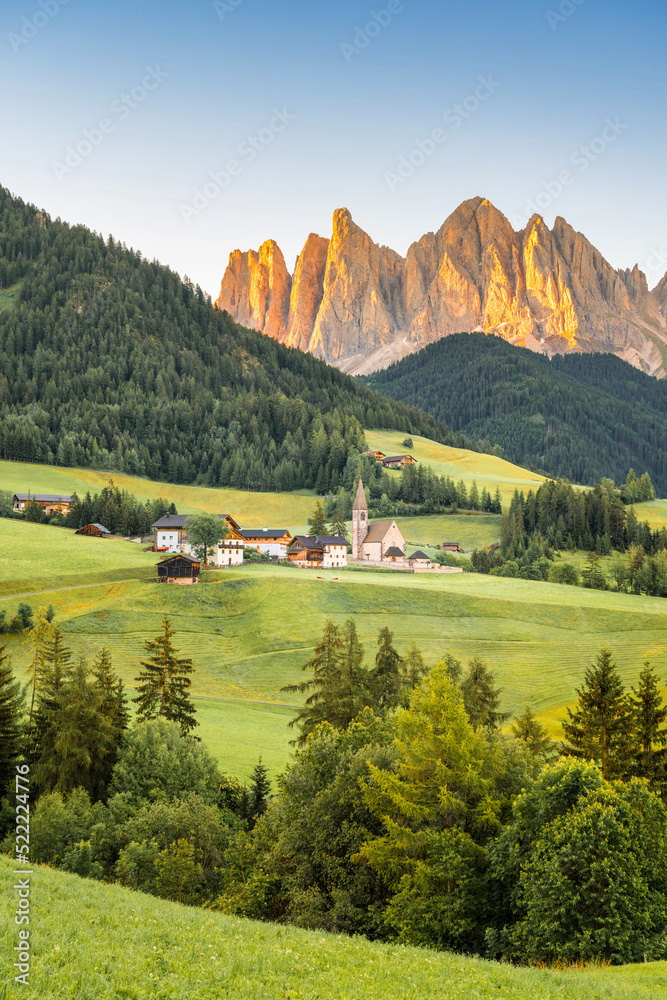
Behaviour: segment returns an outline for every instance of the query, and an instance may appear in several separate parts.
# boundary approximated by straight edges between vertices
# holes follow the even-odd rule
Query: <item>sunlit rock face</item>
[[[370,372],[451,333],[478,330],[498,335],[512,343],[549,354],[577,351],[615,353],[645,371],[664,377],[663,357],[667,356],[667,275],[652,293],[640,269],[615,270],[586,238],[559,217],[551,230],[539,216],[534,216],[523,231],[515,232],[506,217],[484,198],[463,202],[436,233],[428,233],[410,247],[405,258],[372,240],[343,208],[334,213],[331,240],[310,234],[290,278],[281,250],[271,239],[256,252],[232,252],[216,305],[228,311],[237,322],[254,328],[286,344],[314,354],[353,373]]]

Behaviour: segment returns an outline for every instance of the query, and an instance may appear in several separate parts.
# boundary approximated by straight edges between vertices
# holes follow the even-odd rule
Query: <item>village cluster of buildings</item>
[[[292,535],[287,528],[243,528],[229,513],[218,517],[224,522],[226,537],[220,540],[209,555],[208,564],[218,568],[231,568],[243,565],[245,550],[253,549],[275,561],[285,560],[299,568],[318,569],[341,569],[348,565],[348,541],[342,536],[320,536]],[[419,550],[407,555],[407,543],[396,521],[392,519],[370,522],[363,483],[360,479],[353,507],[353,529],[351,561],[406,570],[415,572],[432,570],[456,572],[450,567],[434,567],[428,555]],[[202,569],[200,557],[194,552],[187,530],[189,515],[166,514],[151,525],[155,538],[155,549],[164,556],[158,564],[158,580],[195,583]],[[67,513],[72,497],[39,494],[14,494],[14,509],[21,512],[32,500],[49,514],[57,512]],[[95,523],[84,526],[76,533],[96,537],[109,537],[110,533],[104,525]],[[387,457],[378,452],[371,454],[387,464],[414,461],[410,455]]]

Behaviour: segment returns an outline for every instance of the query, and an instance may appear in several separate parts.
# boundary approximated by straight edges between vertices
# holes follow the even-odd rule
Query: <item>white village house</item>
[[[295,536],[292,540],[288,549],[288,558],[290,562],[301,568],[329,569],[344,568],[347,564],[347,540],[341,536]]]

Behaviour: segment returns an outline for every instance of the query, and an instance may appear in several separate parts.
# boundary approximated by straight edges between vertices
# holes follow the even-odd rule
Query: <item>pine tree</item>
[[[322,536],[326,534],[327,528],[326,516],[321,503],[318,499],[308,524],[310,536]]]
[[[422,682],[427,674],[427,669],[425,665],[423,655],[417,646],[413,641],[407,649],[403,658],[401,666],[403,691],[405,704],[409,703],[410,694],[414,688],[418,687]]]
[[[339,507],[337,507],[332,518],[330,528],[331,534],[334,536],[339,536],[348,540],[349,538],[349,533],[345,517]]]
[[[345,729],[370,701],[369,680],[368,673],[363,664],[364,654],[363,646],[359,638],[354,619],[349,617],[344,626],[338,676],[335,678],[331,717],[327,719],[336,729]]]
[[[630,743],[632,720],[632,713],[616,666],[608,649],[603,648],[593,664],[586,671],[583,688],[577,690],[579,701],[574,711],[567,709],[569,721],[563,721],[563,729],[571,747],[564,747],[566,753],[576,753],[599,764],[603,777],[609,780],[625,776],[629,768]]]
[[[395,708],[401,703],[403,691],[402,674],[402,659],[393,646],[393,633],[385,626],[381,631],[378,638],[378,651],[376,655],[375,665],[370,678],[373,700],[373,708],[379,712],[385,712]]]
[[[41,792],[56,791],[67,794],[77,787],[83,787],[94,802],[105,796],[108,776],[107,758],[114,745],[114,733],[111,723],[104,713],[102,692],[91,682],[84,664],[80,663],[58,687],[52,697],[40,707],[41,730],[39,744],[39,756],[34,769],[34,779]]]
[[[308,736],[321,722],[329,721],[334,712],[335,693],[340,676],[343,641],[339,627],[331,620],[326,623],[322,639],[315,649],[315,656],[301,667],[304,672],[312,670],[313,676],[307,681],[282,687],[281,691],[288,693],[297,693],[313,692],[307,699],[304,706],[294,719],[289,722],[290,727],[300,725],[301,733],[295,742],[299,745],[305,744]]]
[[[659,690],[659,678],[647,660],[639,678],[639,686],[632,689],[634,697],[630,698],[633,717],[633,754],[634,760],[632,772],[635,776],[648,779],[654,790],[664,793],[667,782],[667,709]]]
[[[53,621],[48,618],[48,611],[41,607],[37,612],[32,628],[29,634],[29,640],[32,653],[32,658],[28,673],[30,677],[31,694],[29,719],[27,724],[32,725],[38,689],[41,683],[45,667],[46,647],[47,640],[51,637],[55,627],[51,625]]]
[[[15,767],[21,753],[22,745],[21,712],[22,703],[19,683],[14,680],[9,657],[6,652],[6,646],[0,646],[0,800],[8,788],[15,774]]]
[[[552,743],[545,728],[538,722],[529,706],[526,706],[524,713],[516,719],[511,728],[514,737],[525,742],[533,756],[546,756],[552,748]]]
[[[475,731],[484,728],[496,730],[506,721],[509,715],[499,711],[501,689],[494,687],[495,675],[479,658],[475,658],[469,662],[468,671],[461,685],[465,710]]]
[[[122,681],[117,676],[113,670],[109,651],[103,647],[99,652],[92,669],[92,674],[94,686],[101,696],[101,703],[100,710],[109,722],[112,730],[113,745],[107,755],[104,782],[105,786],[109,784],[123,736],[129,725],[130,715]]]
[[[266,810],[271,789],[271,785],[268,775],[268,769],[263,765],[261,755],[258,763],[254,768],[251,779],[250,799],[249,804],[250,818],[254,824]]]
[[[138,705],[137,716],[142,722],[161,716],[180,725],[184,735],[197,726],[195,715],[195,708],[190,699],[189,692],[193,670],[192,659],[178,658],[178,651],[173,648],[173,632],[169,621],[166,617],[162,623],[162,633],[154,639],[145,642],[145,648],[150,657],[145,661],[140,661],[143,670],[136,679],[138,696],[132,700]]]

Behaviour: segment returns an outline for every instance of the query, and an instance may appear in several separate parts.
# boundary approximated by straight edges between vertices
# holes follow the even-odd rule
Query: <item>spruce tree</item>
[[[363,664],[364,654],[363,646],[359,638],[354,619],[350,617],[346,622],[343,631],[339,670],[335,683],[332,702],[332,717],[328,720],[336,729],[345,729],[370,701],[369,680],[368,673]]]
[[[547,756],[552,749],[552,743],[545,728],[537,721],[530,707],[526,706],[524,713],[516,719],[511,728],[514,737],[524,741],[534,757]]]
[[[349,536],[346,520],[340,508],[337,507],[332,518],[330,528],[331,534],[334,536],[339,536],[348,540]]]
[[[404,699],[404,703],[408,705],[411,691],[420,685],[426,676],[427,671],[421,651],[413,641],[407,649],[402,660],[401,668]]]
[[[587,669],[582,688],[577,690],[579,701],[574,711],[567,709],[569,720],[563,722],[563,729],[571,746],[563,748],[567,754],[573,752],[599,764],[603,778],[610,780],[625,777],[630,767],[632,712],[616,666],[608,649],[603,648],[593,664]]]
[[[315,654],[302,668],[303,672],[312,670],[313,676],[307,681],[282,687],[281,691],[288,693],[304,693],[312,691],[300,712],[289,723],[290,727],[300,726],[301,733],[295,742],[299,745],[305,744],[308,736],[321,722],[329,721],[334,712],[335,692],[339,683],[343,648],[343,641],[339,627],[331,620],[326,623],[322,639],[315,649]]]
[[[138,696],[132,700],[138,705],[137,716],[139,720],[146,721],[161,716],[180,725],[184,735],[197,726],[195,715],[195,708],[190,699],[191,676],[193,668],[191,659],[179,658],[178,652],[173,645],[173,632],[169,619],[163,618],[162,631],[154,640],[147,640],[144,645],[149,659],[140,662],[143,670],[136,679]]]
[[[385,626],[381,631],[378,638],[378,650],[375,661],[375,667],[371,674],[371,684],[374,709],[381,713],[394,709],[401,703],[403,691],[402,666],[402,659],[393,645],[393,633]]]
[[[113,671],[110,654],[106,648],[101,648],[92,668],[93,685],[101,696],[101,703],[100,710],[109,722],[112,732],[112,747],[107,755],[104,779],[104,784],[109,785],[123,736],[129,725],[130,715],[122,682]]]
[[[310,536],[321,536],[326,535],[327,525],[326,516],[320,501],[318,499],[308,524]]]
[[[43,729],[40,740],[40,754],[34,772],[34,779],[41,792],[57,791],[68,795],[74,788],[83,787],[94,802],[105,796],[109,774],[107,760],[114,747],[114,733],[112,725],[103,710],[103,694],[91,681],[83,661],[57,690],[52,700],[43,709]]]
[[[20,757],[22,746],[21,710],[22,706],[19,683],[14,680],[9,657],[6,652],[6,646],[0,646],[0,799],[4,795],[14,777],[16,764]]]
[[[667,787],[667,708],[659,691],[659,679],[648,661],[640,674],[638,687],[632,689],[633,695],[630,700],[633,717],[633,759],[632,772],[635,776],[648,779],[652,788],[663,795]]]
[[[252,773],[249,805],[250,817],[253,825],[266,810],[271,789],[271,785],[268,775],[268,769],[263,765],[261,755],[259,760]]]
[[[468,663],[468,671],[461,685],[465,710],[475,731],[481,728],[496,730],[508,719],[508,714],[499,711],[501,689],[494,686],[495,680],[495,675],[480,658],[475,658]]]

